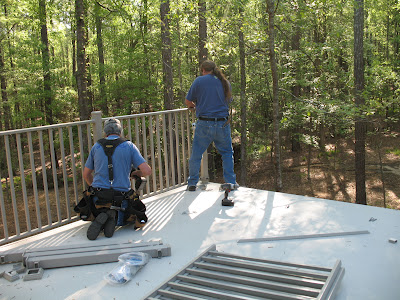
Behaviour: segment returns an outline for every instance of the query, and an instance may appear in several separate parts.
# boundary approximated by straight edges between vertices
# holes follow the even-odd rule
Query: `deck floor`
[[[205,190],[199,189],[195,192],[185,191],[186,186],[155,196],[145,199],[148,210],[149,222],[143,230],[136,231],[130,226],[119,228],[110,240],[101,235],[93,243],[162,240],[164,244],[170,244],[172,255],[158,259],[154,258],[129,282],[122,286],[111,286],[103,279],[104,275],[115,267],[117,263],[109,263],[52,269],[46,269],[42,279],[30,281],[19,280],[12,282],[0,277],[0,300],[7,299],[143,299],[192,261],[200,254],[215,243],[217,250],[239,255],[310,265],[332,267],[339,258],[346,271],[334,298],[341,300],[400,299],[400,211],[281,193],[253,189],[241,187],[236,191],[230,193],[230,198],[235,200],[235,207],[221,207],[222,194],[217,183],[209,183]],[[89,222],[78,221],[60,228],[0,247],[0,252],[6,250],[57,246],[61,245],[87,243],[86,232]],[[285,240],[237,243],[241,239],[360,231],[368,230],[370,234]],[[0,265],[0,272],[12,270],[12,264]],[[388,243],[390,238],[399,239],[398,243]]]

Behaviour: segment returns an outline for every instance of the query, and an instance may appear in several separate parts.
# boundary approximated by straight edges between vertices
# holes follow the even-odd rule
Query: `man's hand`
[[[186,99],[185,98],[185,103],[190,110],[192,108],[195,109],[195,103]]]
[[[139,177],[145,177],[151,175],[152,171],[150,167],[147,163],[143,163],[137,167],[139,168],[137,169],[132,169],[130,175],[132,178],[136,176]]]

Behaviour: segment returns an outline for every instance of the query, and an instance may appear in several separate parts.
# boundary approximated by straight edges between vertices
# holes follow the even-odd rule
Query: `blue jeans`
[[[199,175],[202,156],[205,151],[213,141],[218,152],[221,154],[223,163],[223,174],[225,182],[235,184],[236,182],[236,176],[234,172],[234,163],[230,124],[223,125],[227,122],[225,121],[209,121],[197,120],[196,125],[192,148],[192,153],[189,162],[189,173],[188,184],[189,186],[196,185],[199,180]]]

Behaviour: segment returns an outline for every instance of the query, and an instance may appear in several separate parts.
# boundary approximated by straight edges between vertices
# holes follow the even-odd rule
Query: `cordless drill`
[[[221,184],[220,189],[225,191],[225,195],[223,199],[222,200],[222,206],[234,206],[234,204],[233,200],[228,199],[228,195],[230,191],[235,189],[235,185],[234,184],[226,183],[225,184]]]

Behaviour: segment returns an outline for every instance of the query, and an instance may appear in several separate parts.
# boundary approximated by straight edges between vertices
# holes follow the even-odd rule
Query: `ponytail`
[[[206,70],[204,71],[210,72],[210,71],[222,82],[225,98],[227,102],[232,98],[232,94],[229,82],[226,78],[222,71],[218,68],[214,62],[209,60],[206,60],[202,63],[200,68]]]

